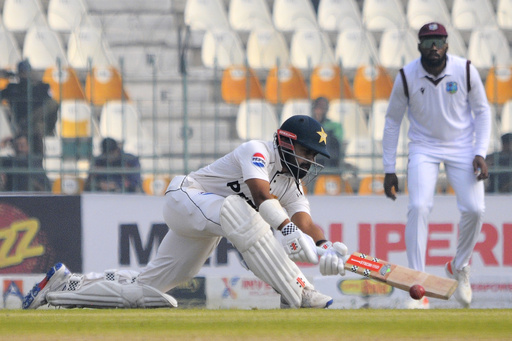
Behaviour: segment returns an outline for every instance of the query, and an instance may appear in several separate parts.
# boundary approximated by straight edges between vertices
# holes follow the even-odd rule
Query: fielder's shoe
[[[428,298],[424,296],[424,297],[418,300],[410,298],[407,302],[406,304],[406,308],[409,309],[429,309],[430,307]]]
[[[333,302],[332,298],[317,291],[313,289],[307,288],[303,288],[301,308],[326,308],[330,306]],[[281,295],[281,300],[280,305],[281,309],[287,309],[291,306],[284,300]]]
[[[468,265],[464,267],[460,270],[456,270],[453,265],[453,260],[445,264],[445,270],[448,277],[454,279],[458,281],[458,286],[454,294],[457,301],[462,304],[465,308],[469,308],[470,304],[472,300],[472,292],[471,285],[469,280],[470,270],[470,266]]]
[[[23,299],[22,308],[25,309],[36,309],[41,306],[47,303],[46,298],[47,293],[51,291],[61,290],[66,284],[67,280],[70,275],[70,272],[63,263],[57,263],[48,271],[44,279],[33,287]]]

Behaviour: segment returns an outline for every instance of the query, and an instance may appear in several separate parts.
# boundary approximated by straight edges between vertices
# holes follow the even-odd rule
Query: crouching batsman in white
[[[319,123],[308,116],[297,115],[285,121],[275,135],[274,141],[248,141],[217,161],[186,176],[177,176],[171,182],[165,195],[164,219],[170,229],[158,249],[157,256],[139,273],[128,271],[107,271],[103,274],[76,275],[70,273],[63,264],[56,264],[42,281],[35,286],[24,299],[23,307],[33,309],[45,304],[64,307],[125,308],[169,307],[177,306],[176,300],[164,293],[195,276],[224,236],[241,252],[247,268],[281,294],[281,308],[326,308],[333,302],[332,298],[317,292],[294,262],[319,263],[322,275],[344,275],[344,261],[348,252],[344,243],[327,241],[321,230],[313,224],[309,204],[302,191],[302,182],[314,177],[322,167],[314,161],[317,153],[329,157],[327,149],[327,135]],[[271,228],[278,231],[276,239]]]

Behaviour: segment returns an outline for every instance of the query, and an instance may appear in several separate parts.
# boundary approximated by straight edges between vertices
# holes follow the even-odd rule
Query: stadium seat
[[[227,103],[240,105],[239,104],[247,99],[264,99],[264,95],[262,87],[256,73],[250,68],[239,65],[231,66],[224,70],[221,82],[221,93],[223,100]]]
[[[86,25],[86,26],[77,27],[69,37],[67,51],[68,61],[73,68],[84,70],[91,66],[104,67],[115,64],[108,42],[103,38],[101,29],[96,27]]]
[[[28,29],[24,40],[23,49],[23,58],[29,60],[33,69],[38,70],[44,70],[49,67],[55,66],[60,64],[63,67],[67,67],[68,63],[62,43],[58,34],[47,26],[42,26],[34,25]]]
[[[60,110],[60,132],[59,136],[63,138],[85,138],[94,136],[92,133],[98,126],[94,124],[93,116],[91,112],[91,107],[83,100],[68,100],[70,99],[61,101]],[[95,136],[99,136],[97,132]]]
[[[150,175],[148,176],[144,176],[142,183],[143,192],[149,195],[154,195],[159,196],[164,195],[167,188],[171,180],[169,176],[158,175],[154,176]]]
[[[290,54],[290,60],[292,65],[303,70],[312,70],[318,66],[326,64],[326,65],[330,65],[334,64],[334,54],[329,41],[327,34],[316,28],[306,29],[301,28],[294,31],[291,41]]]
[[[149,134],[141,124],[140,115],[135,105],[132,102],[115,100],[106,102],[101,109],[100,124],[100,133],[102,137],[111,137],[123,145],[124,151],[140,156],[148,155],[153,153],[154,146]]]
[[[496,12],[497,23],[499,27],[503,30],[510,31],[508,32],[512,31],[512,0],[498,0]]]
[[[173,0],[143,0],[145,1],[137,0],[86,0],[90,11],[98,12],[102,14],[111,12],[120,13],[171,13]]]
[[[116,67],[111,66],[109,67],[93,67],[92,71],[86,75],[85,93],[87,101],[97,106],[103,106],[107,101],[114,100],[129,100],[129,96],[123,88],[123,82],[120,74]]]
[[[449,11],[445,1],[443,0],[408,0],[407,5],[407,10],[406,15],[409,27],[417,32],[425,24],[431,22],[439,22],[445,26],[450,24],[451,20]]]
[[[407,26],[407,23],[404,11],[404,6],[401,0],[365,0],[363,4],[362,15],[363,23],[368,30],[372,32],[381,32],[388,28],[403,28]]]
[[[350,99],[354,98],[350,84],[347,76],[343,74],[338,66],[334,65],[322,65],[316,67],[311,75],[310,86],[311,86],[310,97],[312,98],[325,97],[330,100],[338,99],[342,98],[346,99]]]
[[[355,0],[321,0],[318,7],[317,20],[320,28],[325,31],[339,32],[347,28],[360,27],[362,26],[361,12]]]
[[[512,133],[512,100],[508,100],[503,106],[502,108],[501,115],[501,124],[500,126],[501,134],[510,133]]]
[[[207,1],[199,0],[187,0],[184,12],[184,23],[189,26],[191,30],[200,31],[207,31],[215,29],[228,30],[230,27],[223,1],[221,0],[211,0]]]
[[[354,194],[351,185],[346,181],[339,175],[325,174],[320,174],[315,180],[313,195],[331,195],[350,194]]]
[[[451,25],[446,25],[445,27],[447,31],[448,35],[447,41],[449,45],[449,53],[465,58],[467,57],[467,48],[466,43],[460,32],[455,28]]]
[[[368,124],[362,109],[355,100],[341,100],[337,99],[330,102],[327,118],[335,122],[341,123],[343,130],[345,143],[346,142],[359,137],[369,138]]]
[[[275,28],[284,32],[292,32],[299,28],[302,29],[316,28],[318,27],[314,10],[310,0],[274,0],[272,15],[274,16],[272,17]]]
[[[388,28],[383,32],[379,49],[379,58],[381,65],[390,70],[397,70],[415,59],[420,58],[420,53],[418,50],[418,43],[417,34],[410,29]]]
[[[487,155],[500,151],[502,146],[501,141],[501,128],[499,124],[496,111],[495,106],[491,104],[490,106],[491,110],[491,131],[489,144],[487,152]]]
[[[8,115],[8,109],[2,105],[0,105],[0,141],[3,141],[5,138],[10,137],[14,137],[13,130],[10,123]]]
[[[3,51],[0,54],[0,69],[9,70],[15,70],[18,63],[21,59],[21,52],[17,42],[15,38],[12,33],[5,29],[3,25],[0,24],[0,51]]]
[[[341,64],[342,68],[350,72],[354,72],[360,65],[379,65],[377,45],[374,37],[370,32],[361,27],[346,28],[338,34],[335,51],[336,64]]]
[[[83,179],[76,175],[66,174],[68,175],[59,176],[53,181],[52,188],[52,193],[55,194],[76,195],[82,193],[84,190],[85,183],[84,179]]]
[[[293,99],[285,102],[282,110],[280,120],[279,120],[281,125],[285,121],[292,116],[297,115],[311,115],[311,101],[308,99]]]
[[[209,68],[225,69],[231,65],[243,65],[245,62],[245,56],[242,43],[236,32],[229,29],[211,29],[213,30],[208,30],[204,36],[201,51],[201,57],[203,65]]]
[[[85,21],[88,15],[88,10],[83,0],[49,0],[47,16],[48,18],[48,25],[52,30],[60,32],[70,32],[72,31]]]
[[[45,70],[42,81],[49,84],[51,89],[53,98],[57,101],[69,99],[76,99],[85,100],[85,94],[83,88],[75,70],[70,67],[65,67],[60,70],[56,67],[50,67]]]
[[[354,96],[361,105],[371,105],[374,100],[379,99],[388,99],[391,93],[393,82],[388,72],[384,67],[380,66],[363,65],[358,68],[355,75],[353,84]]]
[[[384,194],[384,175],[379,174],[377,175],[367,175],[361,178],[358,191],[358,195],[379,195]]]
[[[276,113],[274,107],[269,103],[263,100],[251,99],[241,103],[237,114],[236,127],[239,139],[246,140],[259,139],[268,141],[272,139],[279,126]]]
[[[383,172],[382,155],[382,145],[380,141],[376,141],[368,137],[358,137],[360,138],[355,138],[348,141],[345,153],[345,157],[344,161],[349,164],[356,167],[360,174],[369,173],[373,174],[376,172]]]
[[[251,31],[247,43],[247,60],[250,67],[254,69],[264,69],[268,70],[278,65],[288,65],[289,61],[289,53],[286,41],[282,33],[272,28],[259,28]]]
[[[512,66],[508,65],[509,66],[493,67],[488,72],[485,82],[485,87],[488,101],[492,103],[502,105],[510,99],[512,99]]]
[[[269,72],[266,79],[265,93],[265,97],[267,101],[273,104],[281,104],[291,99],[309,99],[307,86],[300,70],[292,66],[285,66],[280,68],[276,67],[272,68]]]
[[[229,7],[229,21],[232,28],[238,31],[251,31],[258,28],[267,27],[272,27],[273,25],[272,18],[266,0],[231,0]]]
[[[12,32],[23,32],[29,30],[30,27],[34,25],[46,25],[46,20],[40,0],[4,0],[3,5],[2,18],[5,28]]]
[[[483,26],[492,25],[496,24],[496,19],[492,5],[489,0],[454,0],[453,2],[451,15],[452,25],[461,32],[466,34],[476,28]]]
[[[477,27],[472,30],[468,46],[468,59],[470,59],[473,65],[479,69],[486,70],[485,73],[493,66],[503,66],[510,65],[510,48],[507,39],[502,31],[496,26],[489,26]]]

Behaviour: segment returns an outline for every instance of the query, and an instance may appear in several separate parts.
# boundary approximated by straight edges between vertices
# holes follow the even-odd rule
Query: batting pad
[[[107,277],[87,282],[82,275],[73,274],[69,279],[64,291],[53,292],[47,293],[47,300],[50,305],[66,308],[168,308],[177,307],[177,301],[171,296],[149,286],[141,284],[136,281],[130,283],[122,284],[112,278]]]
[[[226,234],[226,236],[242,255],[250,270],[261,279],[265,281],[281,294],[291,307],[300,308],[302,300],[302,291],[305,286],[312,287],[295,263],[289,259],[279,242],[275,239],[269,226],[256,211],[245,202],[240,196],[233,195],[226,198],[221,209],[220,219],[221,227]]]

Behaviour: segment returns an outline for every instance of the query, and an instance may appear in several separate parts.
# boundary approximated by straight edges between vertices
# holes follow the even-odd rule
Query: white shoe
[[[308,288],[304,288],[302,293],[302,297],[301,308],[320,308],[320,309],[329,307],[333,302],[332,298],[317,291],[313,289]],[[286,309],[290,308],[290,306],[281,295],[281,300],[280,305],[281,309]]]
[[[57,263],[48,271],[44,279],[33,287],[23,299],[22,308],[25,309],[36,309],[41,306],[47,303],[46,296],[50,291],[62,290],[62,288],[66,285],[68,277],[70,276],[70,272],[63,263]]]
[[[465,308],[469,308],[470,304],[472,300],[472,292],[471,285],[469,280],[470,272],[470,266],[468,265],[464,267],[460,270],[456,270],[453,266],[453,260],[445,264],[445,270],[448,277],[454,279],[458,281],[458,286],[454,294],[457,301],[462,304]]]
[[[430,307],[428,298],[425,296],[418,300],[410,298],[406,303],[406,309],[429,309]]]

